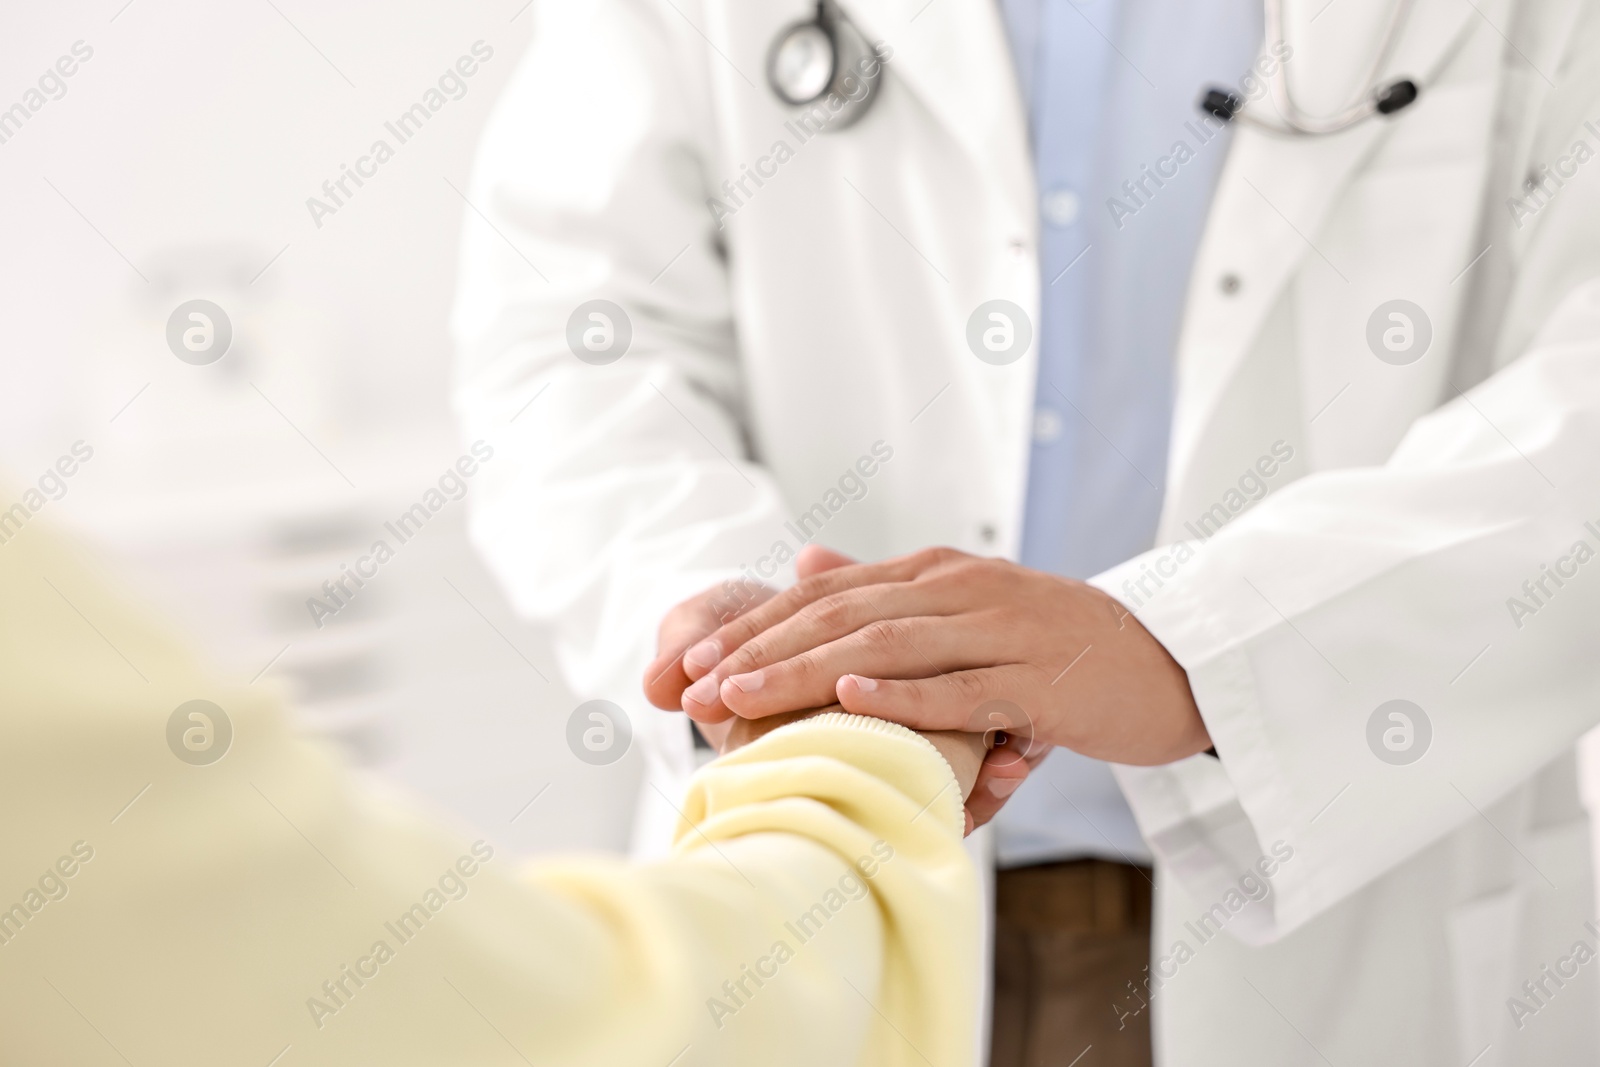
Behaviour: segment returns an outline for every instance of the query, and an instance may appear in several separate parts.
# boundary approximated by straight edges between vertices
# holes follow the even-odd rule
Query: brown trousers
[[[993,1030],[990,1067],[1151,1067],[1150,1008],[1144,1005],[1146,967],[1150,960],[1152,883],[1149,869],[1097,860],[1081,860],[1000,871],[997,875]]]

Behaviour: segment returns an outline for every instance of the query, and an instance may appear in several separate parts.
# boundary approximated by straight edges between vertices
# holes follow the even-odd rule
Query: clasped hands
[[[1168,763],[1206,750],[1211,744],[1182,668],[1158,641],[1114,599],[1088,584],[949,549],[930,549],[867,565],[818,546],[806,546],[797,558],[798,583],[783,592],[746,584],[712,588],[675,606],[661,623],[656,657],[644,675],[646,696],[659,708],[685,711],[718,751],[728,751],[776,726],[836,705],[851,713],[891,720],[924,733],[949,760],[966,797],[968,831],[988,821],[1055,745],[1095,758],[1137,766]]]

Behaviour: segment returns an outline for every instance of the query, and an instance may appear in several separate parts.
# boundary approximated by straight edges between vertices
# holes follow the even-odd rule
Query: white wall
[[[560,685],[545,633],[514,618],[465,542],[463,504],[448,505],[338,617],[317,630],[302,602],[461,454],[448,408],[451,350],[446,333],[464,191],[480,127],[533,32],[523,0],[481,4],[161,0],[7,6],[0,18],[0,109],[12,106],[79,40],[94,53],[0,148],[0,466],[11,480],[30,479],[80,438],[96,452],[49,514],[86,534],[239,679],[286,688],[308,726],[345,744],[357,760],[397,779],[515,849],[622,847],[639,773],[637,752],[604,769],[581,764],[565,747],[565,720],[580,699]],[[213,366],[187,366],[167,351],[163,326],[173,306],[192,295],[216,299],[235,322],[234,348]],[[412,139],[402,145],[384,129],[480,39],[494,53]],[[395,156],[317,227],[305,201],[384,136]]]

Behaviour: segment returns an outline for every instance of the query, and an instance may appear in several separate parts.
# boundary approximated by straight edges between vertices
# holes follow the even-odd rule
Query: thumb
[[[796,559],[796,570],[798,578],[803,579],[838,567],[855,564],[856,560],[834,550],[815,544],[808,544],[802,548]]]

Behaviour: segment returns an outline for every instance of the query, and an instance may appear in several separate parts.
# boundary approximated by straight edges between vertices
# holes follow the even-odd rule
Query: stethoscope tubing
[[[1278,122],[1251,115],[1247,108],[1237,113],[1236,117],[1273,132],[1299,136],[1322,136],[1344,131],[1380,112],[1378,78],[1392,57],[1415,0],[1396,0],[1385,23],[1379,45],[1361,79],[1361,95],[1356,101],[1331,115],[1313,116],[1302,110],[1295,99],[1291,88],[1288,62],[1280,62],[1267,80],[1270,95],[1278,114]],[[1286,41],[1282,0],[1264,0],[1264,23],[1265,39],[1270,42]],[[1412,99],[1417,90],[1412,83]]]
[[[1329,115],[1313,115],[1301,109],[1294,94],[1287,60],[1280,62],[1267,78],[1268,93],[1278,114],[1273,119],[1254,114],[1234,97],[1224,120],[1239,119],[1261,129],[1283,135],[1304,137],[1337,134],[1380,114],[1390,114],[1411,104],[1419,91],[1416,83],[1405,79],[1380,87],[1378,79],[1392,58],[1416,0],[1394,0],[1385,21],[1378,44],[1360,80],[1361,92],[1354,102]],[[829,9],[828,0],[817,0],[812,18],[786,26],[772,44],[768,58],[768,84],[777,97],[790,106],[803,107],[816,103],[837,86],[844,51],[839,32],[847,16]],[[799,29],[814,27],[827,41],[830,67],[824,88],[802,100],[789,91],[776,74],[778,52]],[[1285,43],[1284,0],[1263,0],[1265,40]],[[874,77],[852,119],[839,126],[849,126],[866,108],[877,91]]]

